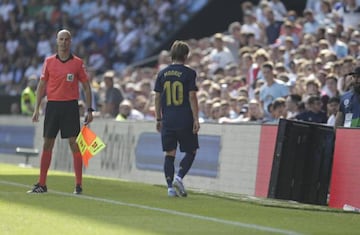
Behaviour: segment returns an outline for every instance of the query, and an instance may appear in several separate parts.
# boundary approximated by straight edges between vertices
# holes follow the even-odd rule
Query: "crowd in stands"
[[[352,75],[348,75],[360,64],[360,4],[358,0],[308,0],[304,11],[300,14],[286,7],[280,0],[262,0],[257,6],[250,1],[245,1],[238,7],[243,13],[242,20],[230,23],[226,32],[216,32],[212,36],[187,40],[192,50],[188,65],[197,70],[198,95],[201,121],[207,123],[239,123],[244,122],[277,123],[280,118],[287,118],[334,125],[334,118],[339,106],[339,96],[350,89],[352,84]],[[153,87],[157,72],[171,62],[169,52],[165,50],[158,55],[158,63],[156,67],[125,67],[119,72],[114,68],[100,72],[94,67],[89,72],[93,87],[97,116],[119,120],[154,120]],[[94,44],[91,38],[89,45]],[[81,50],[76,51],[81,54]]]
[[[26,79],[34,74],[40,76],[43,61],[45,57],[55,52],[55,45],[56,33],[61,29],[65,28],[71,30],[73,41],[73,52],[85,60],[87,66],[99,74],[108,69],[119,71],[132,62],[143,59],[150,55],[173,33],[197,11],[206,4],[207,0],[196,1],[196,4],[189,0],[95,0],[0,0],[0,94],[18,95],[26,84]]]
[[[360,43],[360,6],[359,1],[355,0],[338,1],[334,0],[307,1],[306,7],[300,16],[293,10],[286,9],[285,5],[279,0],[262,1],[256,6],[250,1],[246,1],[242,5],[243,18],[241,22],[234,22],[230,24],[226,32],[216,33],[211,37],[198,40],[189,40],[195,51],[189,63],[193,67],[195,67],[200,75],[200,91],[199,98],[202,122],[235,123],[252,121],[263,123],[277,123],[280,118],[285,118],[334,125],[335,114],[338,110],[340,101],[339,97],[351,88],[352,78],[349,74],[359,65],[360,53],[359,49]]]

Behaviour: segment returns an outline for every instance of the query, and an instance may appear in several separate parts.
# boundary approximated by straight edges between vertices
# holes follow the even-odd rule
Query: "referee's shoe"
[[[47,187],[46,185],[42,186],[38,183],[36,183],[32,189],[26,192],[29,193],[46,193],[47,191]]]
[[[82,188],[80,184],[77,184],[75,188],[73,193],[76,194],[82,194]]]

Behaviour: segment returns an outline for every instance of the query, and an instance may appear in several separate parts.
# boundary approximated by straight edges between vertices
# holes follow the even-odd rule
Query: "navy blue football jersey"
[[[161,93],[161,99],[162,123],[163,127],[172,130],[176,130],[193,127],[193,119],[192,112],[189,100],[189,91],[197,91],[198,89],[196,85],[196,71],[182,64],[171,64],[159,72],[156,81],[154,91]]]

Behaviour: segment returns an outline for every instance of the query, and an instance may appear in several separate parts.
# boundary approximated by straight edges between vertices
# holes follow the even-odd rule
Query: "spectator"
[[[264,36],[259,26],[256,21],[256,18],[253,12],[249,11],[245,11],[243,17],[243,24],[241,28],[241,32],[252,33],[254,34],[256,42],[261,43],[264,41]]]
[[[236,96],[230,96],[229,99],[229,117],[230,119],[234,119],[238,117],[238,111],[237,107],[238,107],[237,103],[237,99]]]
[[[89,82],[92,89],[91,90],[92,102],[91,107],[93,110],[93,116],[100,116],[99,101],[99,89],[100,87],[98,83],[95,79],[95,72],[92,68],[88,68],[87,70]],[[85,106],[86,101],[86,97],[85,92],[82,88],[80,91],[80,95],[79,99],[83,101]],[[85,107],[85,109],[86,111],[88,107]]]
[[[302,99],[300,95],[296,94],[290,94],[286,99],[286,111],[287,109],[286,119],[295,119],[296,115],[298,115],[300,112],[299,107]]]
[[[248,91],[250,98],[253,98],[254,94],[254,90],[256,81],[257,75],[260,69],[256,63],[254,63],[253,56],[249,53],[245,53],[241,55],[241,65],[240,63],[241,69],[241,73],[246,75],[246,82]]]
[[[330,98],[327,104],[327,116],[328,114],[327,124],[331,126],[335,126],[336,119],[336,115],[339,110],[340,103],[340,99],[339,96],[335,96]]]
[[[0,16],[5,22],[9,21],[10,17],[10,13],[15,9],[15,6],[11,1],[7,0],[3,0],[1,4],[0,12]]]
[[[0,74],[0,93],[3,94],[9,94],[11,90],[12,86],[12,83],[13,75],[11,71],[10,67],[7,63],[2,69],[2,70]]]
[[[70,15],[73,17],[74,17],[77,12],[78,11],[74,11],[74,9],[79,9],[79,6],[78,1],[65,0],[61,5],[61,8],[62,12]]]
[[[199,121],[200,123],[204,123],[207,118],[206,113],[206,103],[207,99],[208,98],[199,96],[198,98],[199,108]]]
[[[268,22],[268,24],[265,29],[267,39],[267,43],[270,44],[274,44],[279,37],[281,28],[283,21],[277,20],[275,18],[274,14],[273,9],[270,8],[266,8],[265,13],[266,18]]]
[[[8,33],[7,35],[7,39],[5,44],[6,48],[7,51],[10,56],[13,56],[16,52],[19,46],[19,41],[15,34],[13,33]]]
[[[139,42],[139,39],[140,33],[137,29],[133,29],[126,25],[124,25],[124,26],[121,33],[120,31],[117,36],[115,41],[116,43],[116,47],[115,47],[117,54],[121,61],[125,63],[129,63],[134,55],[135,53],[135,49]]]
[[[237,106],[233,107],[233,112],[236,112],[232,115],[235,116],[232,118],[231,116],[227,117],[225,117],[223,116],[218,119],[218,123],[239,123],[244,121],[244,118],[247,118],[248,112],[248,98],[243,96],[239,96],[237,99],[237,103],[233,104]]]
[[[337,10],[337,14],[338,12],[340,18],[342,18],[343,24],[344,27],[347,28],[351,27],[353,28],[357,28],[360,21],[360,7],[357,0],[345,0],[347,1],[342,1],[342,6]]]
[[[238,52],[240,48],[241,40],[241,26],[240,22],[235,21],[230,24],[228,28],[228,33],[229,31],[230,35],[225,35],[224,38],[225,45],[231,52],[233,56],[235,64],[239,62],[239,57]]]
[[[340,94],[337,88],[337,84],[338,80],[335,74],[330,73],[326,78],[326,82],[324,88],[323,86],[321,97],[323,104],[324,105],[328,106],[327,105],[329,99],[335,96],[339,96]],[[325,111],[328,109],[325,107],[323,107],[323,110]]]
[[[220,85],[219,85],[216,83],[212,83],[212,85],[210,87],[208,92],[209,96],[210,99],[219,98],[221,97],[221,89]]]
[[[49,21],[46,16],[46,13],[40,11],[36,16],[35,24],[34,28],[37,35],[46,35],[46,37],[42,39],[46,40],[44,39],[49,39],[49,29],[53,28],[52,27]]]
[[[49,40],[48,39],[47,35],[44,32],[42,35],[41,33],[40,39],[37,44],[36,48],[37,56],[41,57],[39,58],[44,58],[50,55],[51,55],[52,51],[53,51]]]
[[[204,108],[204,117],[201,119],[205,122],[211,122],[212,115],[212,111],[213,101],[208,99],[208,100],[205,101]]]
[[[356,58],[360,58],[360,51],[359,46],[360,48],[360,42],[359,42],[355,40],[350,40],[348,46],[348,54],[353,57]]]
[[[119,112],[116,117],[115,119],[116,121],[135,120],[144,120],[144,114],[142,113],[138,110],[134,109],[132,104],[128,99],[127,101],[126,99],[122,101],[119,106]]]
[[[336,31],[335,33],[334,29],[329,28],[326,32],[326,38],[328,41],[329,45],[329,49],[335,53],[338,58],[343,58],[347,56],[348,54],[348,48],[346,44],[342,42],[338,39],[337,38]]]
[[[327,123],[327,114],[323,111],[322,110],[322,104],[320,96],[316,95],[312,95],[307,99],[306,106],[306,110],[300,114],[296,115],[295,119],[298,120],[310,122],[321,123]]]
[[[98,45],[94,41],[90,43],[88,62],[88,66],[94,69],[99,73],[101,73],[105,72],[104,69],[106,66],[106,58],[102,49],[98,47]]]
[[[137,110],[141,113],[143,114],[148,113],[148,110],[151,103],[151,98],[154,98],[151,96],[147,97],[143,95],[139,95],[132,101],[133,107],[133,109]],[[148,118],[150,118],[149,116]]]
[[[300,42],[300,39],[298,35],[295,30],[294,25],[294,23],[290,21],[285,21],[284,26],[284,33],[279,36],[276,43],[280,45],[285,45],[286,40],[290,38],[291,39],[294,46],[298,46]]]
[[[335,125],[336,127],[340,126],[349,127],[360,127],[359,119],[360,115],[359,109],[360,81],[360,67],[356,67],[353,72],[349,73],[348,75],[351,79],[353,84],[349,91],[343,94],[340,99],[340,105],[339,110],[336,115],[336,120]]]
[[[316,96],[320,96],[321,94],[320,92],[321,84],[318,79],[307,79],[305,82],[305,91],[302,97],[302,100],[307,100],[307,98],[314,95]]]
[[[319,27],[319,23],[318,22],[315,18],[312,10],[310,9],[305,9],[303,13],[305,17],[305,21],[303,29],[303,33],[306,34],[315,34],[317,31]]]
[[[106,88],[105,94],[105,98],[102,109],[102,116],[107,117],[111,117],[115,118],[118,115],[119,111],[119,106],[122,101],[123,101],[124,97],[120,89],[115,87],[114,84],[115,75],[114,71],[107,71],[104,75],[104,81]]]
[[[274,12],[275,18],[277,21],[281,21],[286,17],[288,12],[284,4],[281,0],[271,0],[269,6]]]
[[[40,77],[42,68],[41,63],[39,63],[39,58],[35,56],[31,59],[30,64],[26,69],[24,73],[24,74],[25,77],[29,77],[34,74],[38,77]]]
[[[33,55],[35,56],[37,44],[36,37],[34,34],[34,32],[29,29],[24,29],[19,37],[19,43],[21,47],[22,47],[24,51],[25,57],[24,59],[29,60],[29,58],[27,58],[27,55]]]
[[[170,64],[171,62],[170,56],[168,51],[166,50],[162,50],[158,55],[157,66],[158,70],[160,70]]]
[[[230,106],[228,101],[223,99],[220,102],[221,117],[228,117],[229,119],[230,115]]]
[[[272,9],[268,6],[270,5],[268,1],[266,0],[261,0],[258,5],[255,11],[256,19],[259,25],[262,29],[269,25],[269,21],[267,19],[266,14],[266,10],[268,9]]]
[[[262,106],[263,107],[268,107],[276,98],[281,97],[285,97],[289,94],[289,90],[287,86],[282,81],[276,80],[274,76],[273,67],[272,63],[268,62],[262,65],[262,72],[265,78],[266,83],[261,87],[260,92],[260,98]],[[270,115],[271,114],[267,111],[269,110],[264,110],[265,115],[269,117]]]
[[[211,71],[213,75],[215,71],[219,69],[224,69],[227,65],[235,62],[234,58],[232,54],[228,48],[224,45],[223,36],[221,33],[217,33],[216,35],[215,33],[213,40],[213,44],[214,48],[212,50],[209,55],[209,61],[210,71]]]
[[[38,77],[36,75],[32,75],[28,78],[27,83],[27,87],[22,91],[21,96],[21,113],[24,115],[32,115],[34,111],[36,99],[36,93],[37,81]]]
[[[270,60],[269,54],[265,49],[261,48],[257,50],[256,50],[254,54],[255,62],[256,65],[254,69],[258,71],[254,71],[254,72],[256,75],[256,82],[259,80],[265,80],[262,69],[261,69],[263,64],[268,61]],[[247,83],[250,84],[252,83]]]
[[[152,83],[150,79],[148,78],[143,78],[145,79],[141,79],[143,80],[139,82],[139,87],[141,95],[143,95],[147,99],[151,97],[152,91]]]
[[[248,112],[247,117],[242,120],[245,121],[250,122],[254,122],[261,123],[263,120],[263,113],[262,108],[260,104],[256,99],[253,99],[249,101],[248,106]]]
[[[206,121],[209,122],[218,123],[220,118],[224,117],[222,116],[221,103],[219,102],[214,102],[211,107],[211,113],[210,118]]]
[[[281,118],[286,118],[287,113],[286,110],[286,101],[284,97],[279,97],[275,99],[272,104],[272,116],[274,119],[274,123],[278,123]]]
[[[321,1],[317,0],[307,0],[306,3],[306,7],[304,8],[309,9],[310,9],[314,12],[320,12],[321,5]]]
[[[334,27],[337,15],[336,14],[333,10],[330,0],[321,0],[320,7],[319,11],[315,11],[317,12],[316,17],[316,19],[320,24],[321,25],[325,27]]]

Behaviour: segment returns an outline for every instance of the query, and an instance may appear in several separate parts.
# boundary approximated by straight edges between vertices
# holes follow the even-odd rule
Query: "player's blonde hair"
[[[171,48],[170,55],[171,53],[171,59],[174,61],[179,61],[184,62],[189,54],[190,50],[189,46],[186,42],[178,40],[176,40],[173,44]]]

